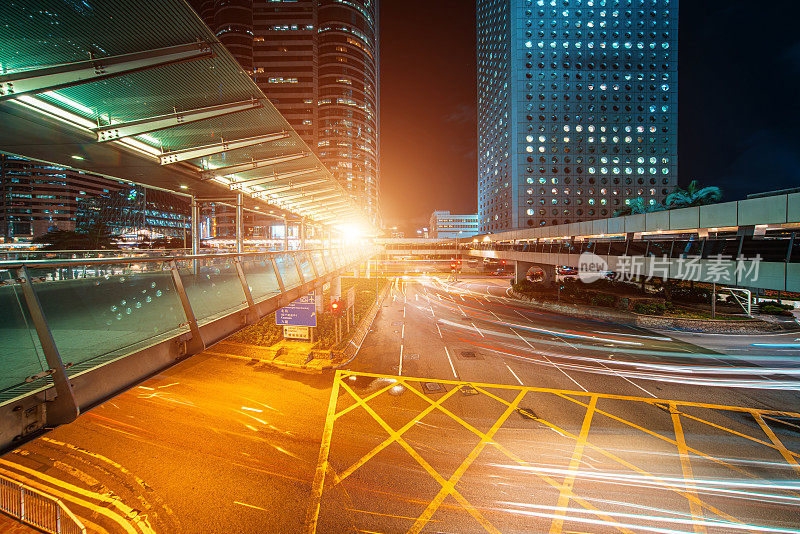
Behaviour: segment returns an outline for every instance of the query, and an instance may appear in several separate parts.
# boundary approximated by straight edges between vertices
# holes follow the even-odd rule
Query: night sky
[[[767,2],[708,0],[685,0],[680,3],[679,68],[679,181],[683,185],[696,178],[701,185],[717,185],[723,189],[725,200],[738,200],[750,193],[800,186],[800,2],[787,0]],[[425,226],[433,209],[447,209],[459,213],[476,213],[476,63],[475,4],[473,0],[381,0],[381,192],[385,224],[409,231]]]

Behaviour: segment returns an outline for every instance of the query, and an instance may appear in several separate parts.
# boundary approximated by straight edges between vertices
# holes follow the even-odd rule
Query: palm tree
[[[678,187],[666,197],[664,204],[667,209],[675,209],[687,207],[700,206],[719,202],[722,198],[722,192],[720,188],[715,186],[709,186],[698,189],[697,180],[692,180],[684,190]]]
[[[612,216],[615,217],[627,215],[639,214],[657,211],[661,211],[665,209],[665,207],[658,203],[650,204],[649,201],[641,197],[637,197],[629,200],[626,205],[614,211]]]

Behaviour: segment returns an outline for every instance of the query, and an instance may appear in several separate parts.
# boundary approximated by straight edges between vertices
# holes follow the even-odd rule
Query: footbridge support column
[[[535,265],[534,263],[517,260],[515,261],[514,280],[515,283],[520,283],[526,279],[528,271]]]
[[[536,271],[541,271],[541,283],[545,286],[549,286],[556,281],[556,266],[549,264],[540,264],[516,260],[514,278],[515,283],[519,283],[524,280],[525,280],[528,273],[532,268],[537,268]]]

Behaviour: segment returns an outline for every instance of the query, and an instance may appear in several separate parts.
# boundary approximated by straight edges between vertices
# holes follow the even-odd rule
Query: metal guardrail
[[[49,533],[58,534],[86,534],[86,529],[79,519],[58,499],[0,474],[0,511],[22,522]]]
[[[0,377],[0,407],[55,385],[57,397],[47,408],[47,424],[56,425],[73,420],[79,412],[68,379],[125,357],[155,340],[170,338],[179,339],[181,355],[197,354],[206,346],[200,330],[204,325],[233,314],[243,313],[247,321],[257,320],[260,303],[342,269],[372,254],[371,247],[352,247],[348,249],[311,249],[302,251],[234,253],[115,258],[69,259],[0,262],[0,363],[8,372]]]

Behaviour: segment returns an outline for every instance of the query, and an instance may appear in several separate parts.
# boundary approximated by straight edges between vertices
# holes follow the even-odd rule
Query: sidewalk
[[[34,534],[42,532],[40,531],[28,526],[15,519],[11,518],[0,511],[0,533],[7,534]]]

